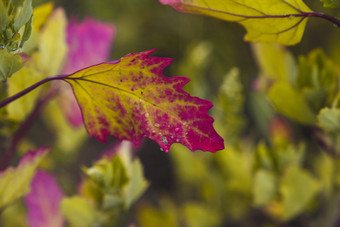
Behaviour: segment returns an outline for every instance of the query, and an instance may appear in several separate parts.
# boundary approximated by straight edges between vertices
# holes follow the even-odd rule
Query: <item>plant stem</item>
[[[58,92],[58,90],[50,90],[52,91],[48,92],[45,96],[38,100],[34,108],[25,120],[19,127],[15,134],[14,133],[13,138],[11,141],[9,148],[5,154],[1,162],[0,166],[0,170],[4,170],[8,165],[14,154],[19,143],[29,129],[33,123],[35,118],[39,115],[39,113],[44,105],[55,96]]]
[[[19,98],[25,95],[31,91],[47,82],[55,80],[63,80],[63,79],[68,76],[62,75],[57,75],[59,76],[54,76],[48,77],[34,84],[18,93],[0,102],[0,108],[4,107],[5,106]]]
[[[301,13],[307,17],[316,17],[324,19],[331,22],[340,28],[340,20],[336,18],[329,15],[323,14],[325,13],[315,12],[303,12],[304,13]]]

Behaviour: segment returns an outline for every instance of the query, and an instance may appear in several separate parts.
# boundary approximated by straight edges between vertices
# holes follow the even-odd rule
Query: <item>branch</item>
[[[5,154],[1,162],[0,166],[0,170],[4,170],[8,165],[14,154],[19,143],[31,126],[33,124],[34,120],[39,114],[43,106],[58,93],[58,90],[52,90],[48,93],[42,98],[38,100],[34,108],[25,120],[19,127],[15,134],[13,136],[9,148]]]
[[[63,79],[68,76],[62,75],[57,75],[59,76],[54,76],[48,77],[34,84],[18,93],[0,102],[0,108],[4,107],[5,106],[19,98],[25,95],[31,91],[42,85],[47,82],[55,80],[63,80]]]
[[[340,20],[332,16],[324,14],[325,13],[315,12],[303,12],[302,14],[306,16],[307,17],[316,17],[324,19],[331,22],[340,28]]]

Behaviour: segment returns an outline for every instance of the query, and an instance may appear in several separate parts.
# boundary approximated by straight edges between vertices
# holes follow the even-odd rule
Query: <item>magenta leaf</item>
[[[63,193],[53,176],[49,174],[42,171],[38,171],[32,181],[31,186],[31,190],[29,194],[25,197],[25,203],[28,209],[28,223],[30,227],[59,227],[63,226],[64,218],[59,209],[60,203],[63,197]]]
[[[89,66],[107,61],[110,54],[113,41],[116,32],[115,27],[111,24],[94,21],[93,19],[87,18],[83,22],[78,24],[75,19],[71,20],[67,28],[67,42],[69,49],[67,58],[62,73],[67,74],[74,72]],[[69,86],[61,86],[61,95],[58,101],[64,114],[73,127],[78,127],[82,125],[83,121],[80,110]]]
[[[171,59],[147,56],[154,50],[133,54],[129,54],[117,61],[97,65],[84,69],[64,78],[72,86],[75,95],[81,108],[86,128],[89,134],[104,142],[107,136],[111,135],[121,140],[130,140],[138,147],[143,138],[147,137],[156,141],[167,153],[172,143],[181,143],[193,151],[198,150],[215,152],[224,148],[224,141],[217,133],[213,127],[213,118],[208,115],[208,110],[213,106],[211,102],[190,95],[181,88],[190,80],[184,77],[167,77],[162,74],[163,69],[170,64]]]

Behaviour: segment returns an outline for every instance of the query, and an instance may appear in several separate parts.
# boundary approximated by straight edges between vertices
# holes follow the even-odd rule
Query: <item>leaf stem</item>
[[[0,168],[0,170],[3,170],[7,168],[10,161],[15,153],[17,147],[19,143],[31,126],[33,124],[34,120],[39,114],[41,110],[47,102],[53,98],[58,92],[59,91],[55,89],[50,91],[49,91],[45,96],[38,100],[34,108],[25,120],[19,127],[18,129],[13,136],[10,144],[9,147],[1,161]]]
[[[307,17],[316,17],[324,19],[331,22],[340,28],[340,20],[332,16],[319,12],[303,12],[301,13]]]
[[[23,96],[40,86],[47,82],[55,80],[62,80],[68,76],[62,75],[56,75],[58,76],[54,76],[48,77],[34,84],[18,93],[0,102],[0,108],[4,107],[5,106],[19,98]]]

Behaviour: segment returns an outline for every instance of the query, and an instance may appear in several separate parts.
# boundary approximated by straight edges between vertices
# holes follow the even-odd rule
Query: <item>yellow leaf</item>
[[[43,158],[46,154],[47,150],[46,148],[41,148],[33,152],[28,152],[20,161],[17,167],[10,167],[0,173],[0,208],[4,207],[27,193],[28,193],[31,180],[33,177],[36,169],[38,165]]]
[[[65,14],[62,9],[57,9],[52,14],[47,22],[45,27],[40,35],[39,46],[39,53],[37,61],[38,66],[39,70],[40,70],[48,75],[55,75],[60,72],[67,53],[67,48],[65,31],[67,22]]]
[[[180,11],[206,15],[229,21],[238,22],[246,28],[247,32],[245,36],[245,40],[255,42],[273,42],[288,45],[292,45],[296,44],[301,40],[305,25],[310,12],[312,12],[303,2],[302,0],[263,0],[259,1],[251,0],[160,0],[161,3],[170,5]]]

